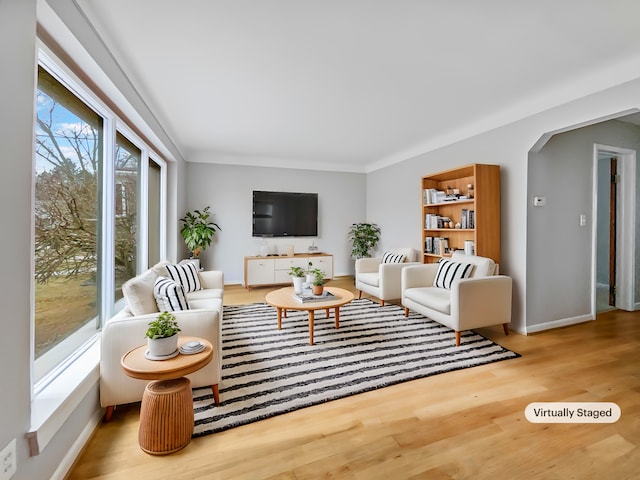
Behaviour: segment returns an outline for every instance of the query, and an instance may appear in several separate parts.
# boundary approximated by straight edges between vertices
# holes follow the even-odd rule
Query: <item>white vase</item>
[[[303,289],[303,285],[304,279],[303,277],[292,277],[293,282],[294,292],[298,294],[302,293]]]
[[[156,357],[160,357],[167,356],[173,354],[177,350],[178,334],[168,337],[155,339],[147,338],[147,344],[149,356]]]
[[[306,274],[306,283],[311,284],[312,284],[315,278],[315,275],[313,274]]]

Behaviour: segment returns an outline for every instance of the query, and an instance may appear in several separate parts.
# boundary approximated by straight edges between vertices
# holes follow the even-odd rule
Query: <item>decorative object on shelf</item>
[[[290,273],[289,273],[292,277],[294,289],[295,293],[299,294],[302,293],[303,288],[304,278],[306,274],[305,270],[302,267],[294,266],[290,268]]]
[[[474,185],[470,183],[468,184],[467,185],[467,197],[471,199],[472,198],[474,198]]]
[[[379,242],[381,230],[375,223],[353,223],[348,233],[348,238],[352,245],[352,249],[351,254],[354,259],[362,258],[367,258],[371,257],[371,252]]]
[[[314,253],[318,252],[319,249],[318,248],[315,244],[313,240],[311,244],[308,248],[308,252],[310,253]]]
[[[187,247],[192,254],[192,258],[199,258],[200,253],[209,246],[217,230],[221,232],[221,228],[217,224],[210,220],[209,205],[201,211],[197,210],[187,212],[184,217],[179,220],[181,223],[180,232],[185,242]]]
[[[259,248],[259,256],[263,257],[267,257],[269,254],[269,246],[267,242],[263,239]]]
[[[165,311],[159,314],[157,318],[149,323],[145,335],[147,339],[147,358],[157,360],[171,358],[176,355],[177,350],[178,334],[181,330],[178,325],[176,318],[172,313]]]

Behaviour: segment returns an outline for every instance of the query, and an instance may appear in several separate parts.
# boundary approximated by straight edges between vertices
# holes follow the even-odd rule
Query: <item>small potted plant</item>
[[[150,322],[145,335],[147,339],[148,353],[150,357],[165,357],[173,354],[177,351],[178,334],[181,330],[178,325],[176,318],[172,313],[165,311],[158,315],[156,319]]]
[[[302,294],[303,286],[303,281],[306,274],[305,270],[301,267],[295,266],[290,268],[289,276],[292,276],[294,289],[295,293]]]
[[[314,269],[313,272],[314,277],[313,280],[313,288],[312,290],[314,295],[322,295],[324,287],[324,272],[319,269]]]

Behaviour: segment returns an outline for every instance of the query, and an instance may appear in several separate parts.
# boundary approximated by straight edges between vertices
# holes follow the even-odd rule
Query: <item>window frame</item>
[[[30,319],[31,338],[30,343],[31,396],[32,401],[98,341],[103,324],[125,306],[123,299],[114,302],[115,294],[115,264],[114,260],[115,242],[115,152],[116,132],[120,132],[141,151],[140,178],[138,192],[140,202],[137,223],[139,238],[136,267],[137,274],[149,267],[147,264],[148,218],[147,214],[148,176],[149,157],[161,168],[160,194],[161,202],[161,235],[160,250],[162,257],[166,257],[167,171],[167,162],[159,153],[142,139],[127,122],[120,118],[61,60],[40,41],[38,41],[37,65],[43,68],[81,101],[103,118],[102,185],[101,183],[99,244],[98,313],[96,331],[87,341],[67,355],[54,352],[46,358],[46,354],[35,360],[35,287],[32,282],[32,305]],[[32,160],[34,170],[32,176],[32,231],[31,237],[32,252],[35,247],[35,154]],[[47,368],[48,372],[39,379],[36,374],[36,362],[54,362],[53,368]],[[36,104],[38,85],[37,76],[34,88],[34,122],[37,115]],[[35,281],[35,262],[31,263],[31,282]]]

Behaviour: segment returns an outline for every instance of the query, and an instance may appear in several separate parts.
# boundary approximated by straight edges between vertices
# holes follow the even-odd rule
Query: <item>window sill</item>
[[[46,446],[83,400],[91,389],[99,382],[100,374],[99,364],[100,358],[100,343],[97,336],[96,341],[56,378],[39,392],[35,396],[31,404],[31,426],[25,437],[29,440],[30,456],[38,455]]]

